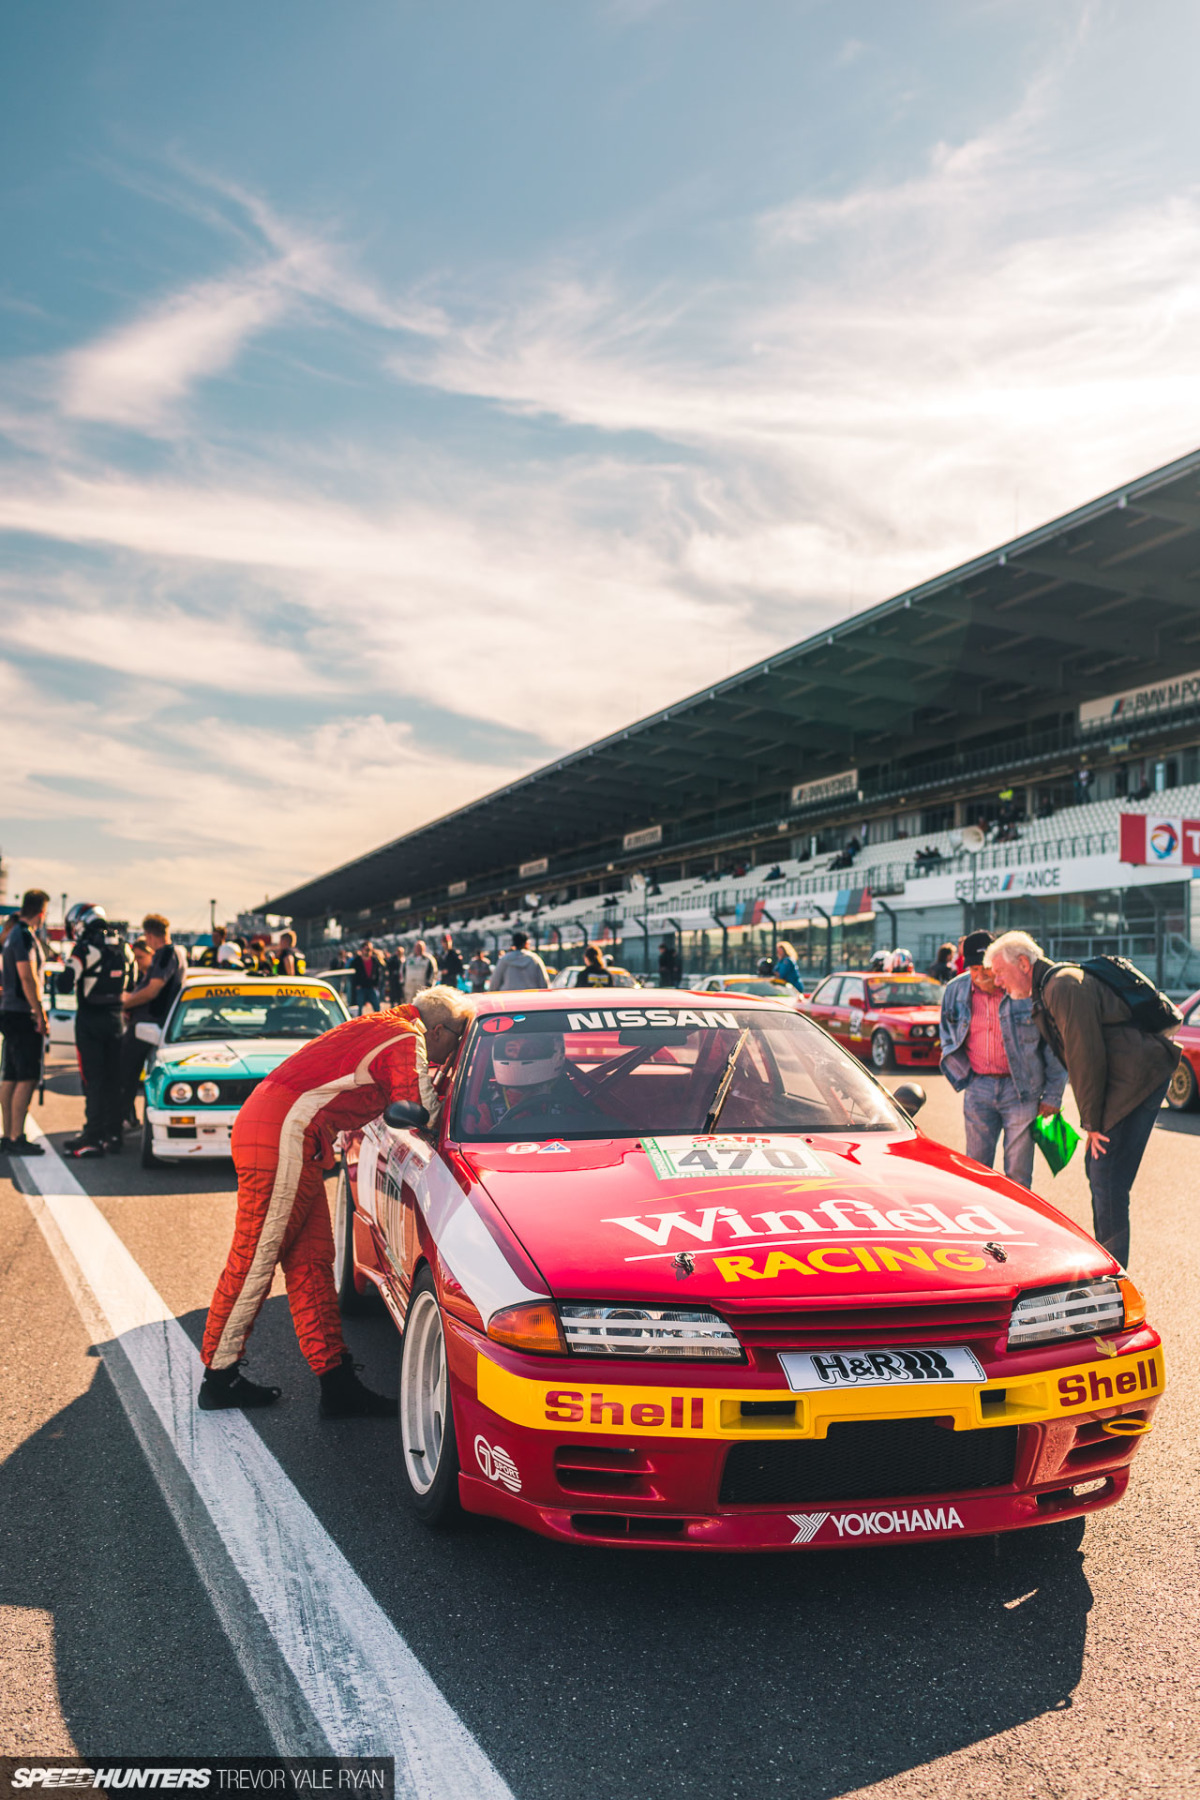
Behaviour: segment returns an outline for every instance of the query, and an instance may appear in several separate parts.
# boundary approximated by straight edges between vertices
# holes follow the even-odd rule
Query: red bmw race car
[[[1179,1004],[1184,1021],[1171,1036],[1183,1054],[1168,1087],[1167,1102],[1173,1110],[1186,1111],[1195,1110],[1200,1104],[1200,989]]]
[[[895,1066],[936,1066],[940,1057],[940,1011],[943,988],[936,980],[918,975],[853,972],[830,975],[803,1004],[804,1010],[856,1056],[869,1060],[876,1069],[885,1070]]]
[[[611,992],[482,995],[453,1068],[443,1072],[444,1105],[436,1131],[423,1130],[418,1109],[400,1106],[345,1142],[335,1218],[339,1296],[350,1311],[377,1289],[402,1334],[399,1455],[405,1492],[418,1516],[435,1523],[463,1506],[572,1543],[725,1550],[824,1548],[989,1534],[1078,1516],[1120,1500],[1164,1382],[1163,1352],[1136,1289],[1105,1250],[1045,1201],[922,1135],[872,1076],[799,1013],[769,1001],[658,990],[631,1006]],[[898,1095],[915,1112],[924,1095],[902,1087]]]

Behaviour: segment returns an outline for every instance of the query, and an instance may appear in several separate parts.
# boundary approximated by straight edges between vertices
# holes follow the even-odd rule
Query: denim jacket
[[[999,1007],[1001,1034],[1012,1078],[1021,1100],[1056,1107],[1060,1106],[1067,1079],[1066,1069],[1042,1038],[1032,1016],[1033,998],[1018,999],[1005,995]],[[967,1050],[972,1010],[972,982],[968,971],[952,979],[944,989],[941,1008],[941,1069],[956,1092],[966,1088],[972,1077]]]

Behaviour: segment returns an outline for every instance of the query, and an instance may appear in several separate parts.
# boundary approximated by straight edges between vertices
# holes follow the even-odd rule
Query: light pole
[[[210,935],[215,934],[215,912],[216,900],[211,898],[209,902],[210,910]]]

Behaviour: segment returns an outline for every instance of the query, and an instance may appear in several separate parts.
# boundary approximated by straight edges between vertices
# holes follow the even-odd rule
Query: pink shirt
[[[971,1021],[966,1046],[969,1064],[973,1072],[980,1075],[1005,1076],[1010,1072],[1001,1032],[999,1012],[1003,994],[1000,990],[988,995],[973,986],[972,993]]]

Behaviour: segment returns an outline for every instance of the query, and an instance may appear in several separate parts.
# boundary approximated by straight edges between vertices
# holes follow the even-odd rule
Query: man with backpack
[[[85,1120],[83,1132],[65,1141],[63,1149],[73,1157],[101,1157],[122,1151],[123,1118],[121,1076],[124,995],[134,986],[136,968],[130,944],[109,923],[103,907],[82,901],[68,911],[66,924],[75,944],[59,978],[59,988],[77,993],[76,1043],[84,1086]]]
[[[1124,1266],[1129,1256],[1131,1188],[1181,1052],[1165,1034],[1181,1021],[1179,1011],[1130,963],[1123,958],[1095,957],[1082,964],[1049,962],[1038,943],[1024,932],[1007,932],[995,940],[984,957],[999,986],[1014,998],[1033,998],[1033,1019],[1044,1039],[1067,1069],[1087,1141],[1085,1166],[1091,1190],[1095,1238]]]

